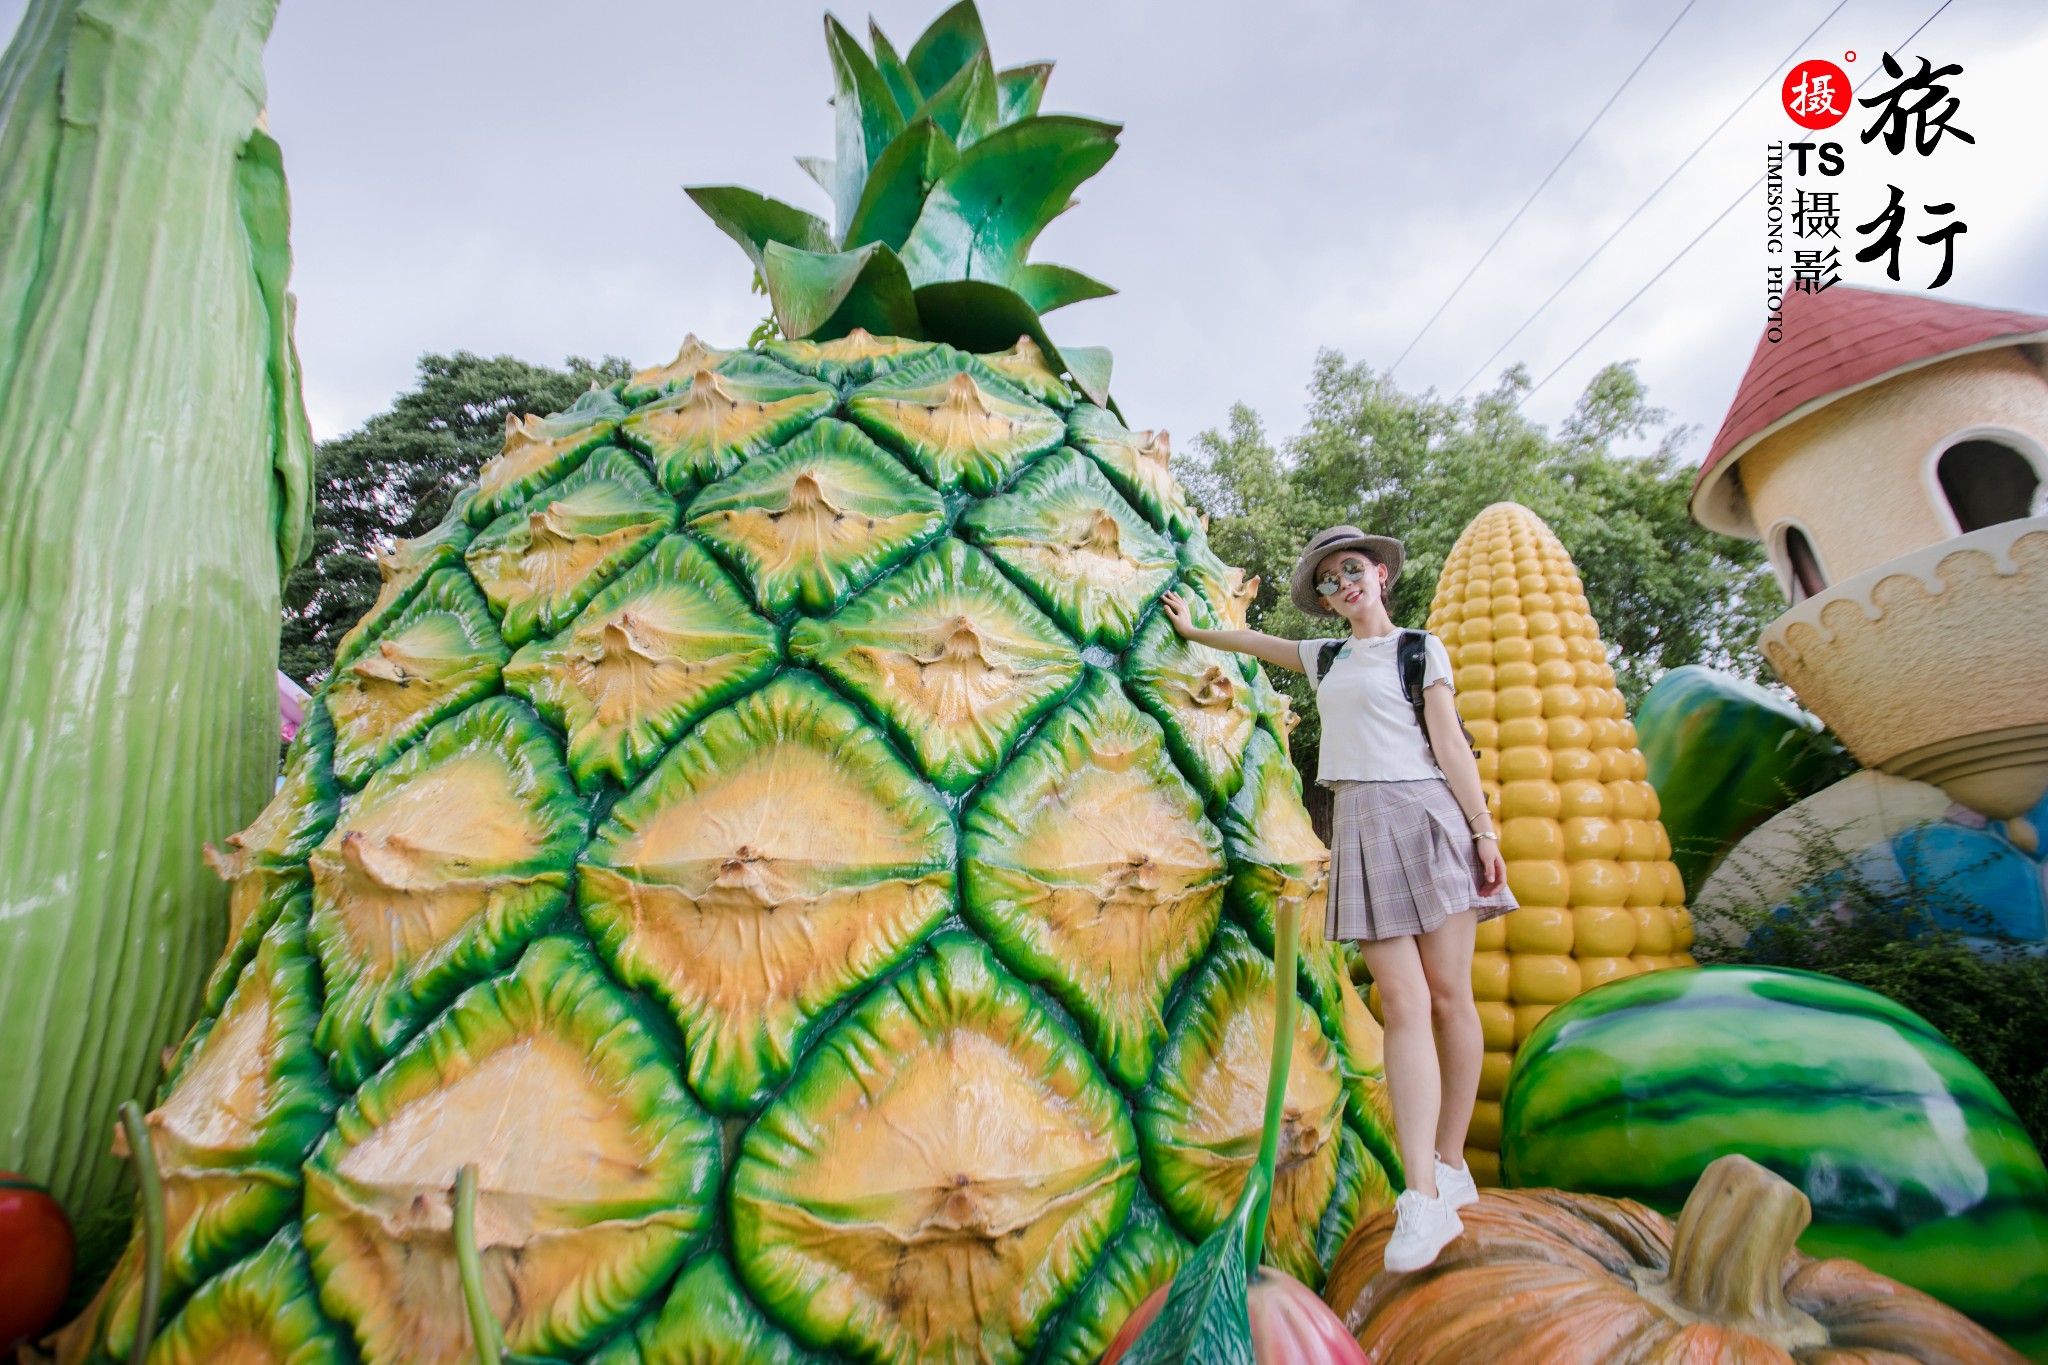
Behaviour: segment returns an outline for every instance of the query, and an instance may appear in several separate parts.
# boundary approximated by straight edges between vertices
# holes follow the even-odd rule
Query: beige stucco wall
[[[1739,474],[1759,529],[1781,565],[1773,528],[1786,519],[1805,527],[1831,583],[1839,582],[1905,553],[1956,535],[1929,470],[1929,456],[1947,437],[1974,428],[2005,427],[2031,437],[2037,451],[2048,448],[2048,376],[2017,348],[2003,347],[1934,364],[1844,397],[1765,439],[1740,458]]]

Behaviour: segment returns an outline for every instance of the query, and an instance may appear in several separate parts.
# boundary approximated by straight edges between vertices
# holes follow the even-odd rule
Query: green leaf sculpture
[[[1293,1046],[1300,903],[1290,900],[1279,905],[1276,932],[1274,1045],[1259,1155],[1230,1218],[1198,1248],[1170,1286],[1158,1313],[1121,1358],[1131,1365],[1252,1365],[1254,1359],[1248,1301],[1250,1272],[1257,1268],[1264,1242],[1278,1152],[1282,1116]],[[1106,1359],[1119,1356],[1114,1343]]]
[[[79,1225],[81,1284],[103,1275],[124,1234],[128,1204],[108,1141],[118,1100],[154,1089],[162,1051],[188,1027],[225,929],[228,893],[202,862],[203,845],[247,824],[269,798],[278,758],[275,684],[282,575],[303,557],[311,534],[312,452],[292,338],[288,194],[279,146],[258,124],[265,101],[263,50],[278,0],[32,0],[0,61],[0,488],[0,623],[17,664],[0,677],[0,745],[9,756],[0,827],[0,1121],[0,1167],[37,1172]]]
[[[963,0],[939,17],[904,55],[872,24],[871,51],[830,14],[824,22],[834,79],[835,155],[799,161],[832,199],[836,225],[794,206],[735,185],[690,186],[685,193],[748,254],[768,292],[776,326],[791,341],[823,342],[866,334],[944,341],[973,351],[1000,351],[1024,336],[1096,403],[1107,406],[1110,357],[1103,348],[1074,347],[1064,356],[1045,333],[1040,314],[1116,291],[1069,267],[1027,260],[1032,243],[1072,203],[1074,191],[1114,156],[1121,125],[1087,118],[1039,113],[1051,63],[995,68],[973,0]]]
[[[1300,903],[1293,897],[1281,902],[1276,915],[1273,1044],[1259,1151],[1230,1215],[1191,1255],[1171,1281],[1142,1302],[1101,1356],[1101,1365],[1362,1365],[1366,1356],[1337,1316],[1307,1285],[1278,1269],[1262,1268],[1294,1044]],[[1343,1135],[1350,1156],[1343,1165],[1355,1184],[1373,1165],[1355,1134]],[[1320,1241],[1341,1239],[1339,1201],[1333,1201]]]

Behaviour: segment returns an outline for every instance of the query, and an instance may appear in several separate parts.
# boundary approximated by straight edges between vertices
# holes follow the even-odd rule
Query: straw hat
[[[1290,595],[1294,604],[1307,614],[1321,616],[1338,615],[1322,606],[1313,583],[1320,562],[1330,554],[1349,549],[1361,550],[1371,559],[1388,567],[1388,588],[1399,575],[1406,554],[1401,542],[1389,537],[1366,534],[1355,526],[1342,525],[1327,528],[1310,539],[1292,572]]]

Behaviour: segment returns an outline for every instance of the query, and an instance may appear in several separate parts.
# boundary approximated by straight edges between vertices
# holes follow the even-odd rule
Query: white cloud
[[[1325,345],[1380,366],[1390,363],[1679,8],[1611,0],[1411,5],[1314,0],[1160,5],[1118,0],[984,0],[998,62],[1057,59],[1047,106],[1125,121],[1123,150],[1043,239],[1037,254],[1109,280],[1123,294],[1052,316],[1056,336],[1115,348],[1119,400],[1134,420],[1190,436],[1247,400],[1282,434],[1298,425],[1311,357]],[[424,350],[504,351],[551,363],[570,353],[662,360],[689,329],[725,343],[745,335],[764,310],[743,257],[680,194],[681,183],[734,181],[822,210],[822,198],[790,158],[830,150],[829,80],[815,0],[713,5],[656,0],[358,0],[346,6],[284,0],[268,54],[272,125],[284,146],[294,195],[300,340],[316,429],[330,436],[388,404]],[[1403,384],[1452,391],[1834,1],[1720,0],[1697,6],[1399,371]],[[1947,297],[2048,312],[2048,181],[2040,177],[2034,77],[2048,57],[2048,14],[2036,0],[1970,0],[1943,13],[1910,50],[1965,65],[1958,119],[1980,142],[1912,169],[1953,197],[1970,226]],[[1761,328],[1756,214],[1746,204],[1530,402],[1533,416],[1555,421],[1599,364],[1635,356],[1656,400],[1711,434]],[[1773,82],[1505,357],[1545,375],[1759,172],[1764,142],[1787,133]],[[1803,55],[1858,49],[1863,74],[1939,0],[1853,0]],[[887,0],[874,11],[904,46],[943,0]],[[20,0],[0,0],[0,32],[11,29]],[[1884,169],[1862,148],[1856,176]]]

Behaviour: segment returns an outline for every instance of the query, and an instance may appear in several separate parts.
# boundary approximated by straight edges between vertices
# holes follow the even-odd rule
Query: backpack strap
[[[1415,714],[1417,724],[1427,730],[1424,720],[1424,678],[1426,670],[1426,637],[1425,632],[1402,628],[1397,645],[1397,659],[1398,673],[1403,693]]]
[[[1403,629],[1397,647],[1397,664],[1401,686],[1405,697],[1413,709],[1417,725],[1423,732],[1426,744],[1434,754],[1425,717],[1424,682],[1427,666],[1426,650],[1428,635],[1426,631]],[[1469,729],[1460,716],[1459,728],[1475,758],[1479,757],[1478,747]]]
[[[1322,641],[1317,653],[1315,674],[1311,681],[1312,688],[1318,689],[1327,676],[1330,668],[1346,642],[1340,639]]]

